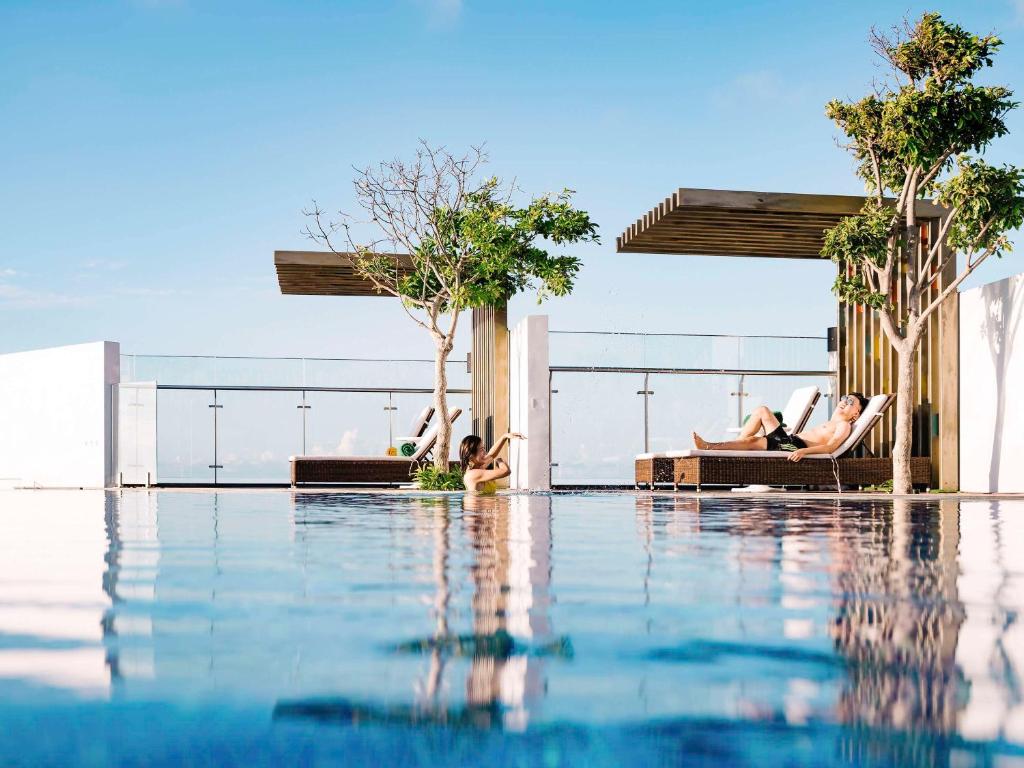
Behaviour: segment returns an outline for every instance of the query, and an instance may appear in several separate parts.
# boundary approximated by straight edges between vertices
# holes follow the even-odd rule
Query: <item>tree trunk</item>
[[[898,368],[897,373],[896,424],[892,458],[893,464],[893,494],[912,493],[910,462],[913,432],[913,388],[915,345],[908,339],[897,348]]]
[[[452,426],[449,419],[449,410],[447,400],[447,380],[446,363],[452,348],[451,343],[445,336],[435,340],[437,344],[435,356],[434,401],[435,417],[438,428],[437,438],[434,449],[434,466],[440,471],[447,471],[449,466]]]

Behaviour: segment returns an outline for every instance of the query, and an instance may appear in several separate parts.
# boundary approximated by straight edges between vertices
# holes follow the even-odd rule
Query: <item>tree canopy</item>
[[[852,102],[832,100],[825,112],[844,133],[870,197],[860,216],[848,218],[827,233],[822,254],[849,268],[841,270],[833,288],[843,301],[884,309],[890,306],[889,296],[900,254],[909,254],[916,244],[914,200],[929,196],[948,209],[939,241],[932,243],[919,275],[911,264],[908,277],[911,290],[930,284],[957,252],[969,256],[967,266],[957,283],[991,254],[999,255],[1012,249],[1006,234],[1024,221],[1024,172],[1009,165],[993,166],[976,156],[1007,131],[1005,115],[1018,105],[1006,86],[974,84],[972,77],[991,64],[1003,41],[994,35],[976,36],[945,20],[937,13],[925,13],[917,23],[889,36],[873,33],[874,48],[892,67],[894,77],[861,100]],[[907,305],[911,318],[897,318],[897,331],[904,332],[907,319],[923,319],[931,308]],[[939,252],[945,246],[948,252],[944,258]]]

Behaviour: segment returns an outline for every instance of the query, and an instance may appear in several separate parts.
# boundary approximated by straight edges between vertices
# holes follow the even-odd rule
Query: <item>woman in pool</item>
[[[502,436],[489,451],[485,449],[482,439],[475,435],[468,435],[462,441],[460,447],[460,457],[465,489],[472,494],[494,494],[497,488],[495,480],[510,476],[511,471],[506,462],[496,456],[507,442],[514,439],[526,439],[522,434],[510,432]]]

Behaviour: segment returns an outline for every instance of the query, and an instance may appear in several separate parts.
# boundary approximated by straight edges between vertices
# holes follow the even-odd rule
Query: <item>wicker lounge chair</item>
[[[853,452],[882,417],[895,399],[895,395],[875,395],[854,424],[850,435],[834,453],[812,455],[799,462],[790,461],[785,451],[723,451],[687,450],[642,454],[635,458],[635,486],[653,488],[658,484],[670,484],[675,489],[682,485],[696,487],[699,491],[703,485],[719,485],[734,486],[759,484],[781,486],[833,486],[837,484],[861,486],[885,482],[893,476],[891,458],[851,458]],[[913,457],[911,461],[912,484],[926,487],[930,481],[930,460],[925,457]]]
[[[782,412],[782,425],[785,431],[790,434],[801,432],[806,426],[820,397],[820,389],[815,385],[795,389]],[[735,427],[728,430],[730,432],[740,432],[743,427]],[[763,426],[758,432],[763,435]]]
[[[290,456],[292,488],[302,484],[327,484],[340,483],[363,484],[399,484],[412,482],[412,475],[415,469],[427,460],[436,443],[439,424],[435,423],[420,438],[415,452],[411,457],[391,456],[369,457],[306,456]],[[449,422],[453,424],[463,412],[459,407],[449,413]]]

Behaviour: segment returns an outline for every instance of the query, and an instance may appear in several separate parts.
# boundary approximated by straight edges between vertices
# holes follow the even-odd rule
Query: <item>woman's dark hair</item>
[[[483,442],[481,437],[474,435],[468,435],[461,441],[459,454],[461,467],[464,474],[467,469],[470,461],[476,453]]]
[[[869,401],[862,393],[858,392],[851,392],[849,396],[856,398],[860,405],[860,409],[862,413],[867,408]]]

